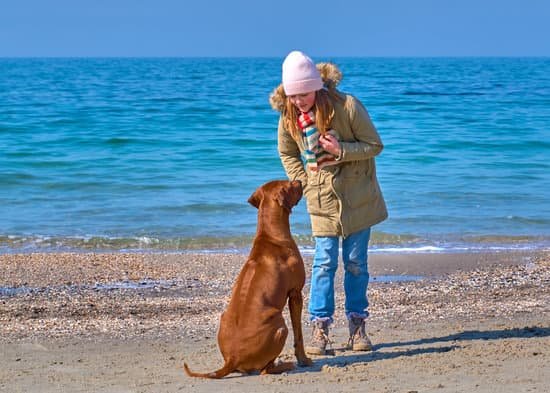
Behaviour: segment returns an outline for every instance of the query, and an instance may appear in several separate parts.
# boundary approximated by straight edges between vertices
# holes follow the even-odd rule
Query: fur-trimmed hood
[[[329,90],[336,90],[337,85],[339,84],[343,77],[342,73],[336,65],[332,63],[318,63],[316,66],[320,73],[325,88]],[[278,87],[274,89],[269,98],[270,103],[273,109],[277,111],[282,112],[285,106],[285,102],[287,97],[284,91],[282,82]]]

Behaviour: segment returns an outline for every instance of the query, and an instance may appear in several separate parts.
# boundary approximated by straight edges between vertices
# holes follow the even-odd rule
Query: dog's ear
[[[257,208],[259,208],[262,198],[260,189],[258,189],[249,197],[248,202],[253,206]]]

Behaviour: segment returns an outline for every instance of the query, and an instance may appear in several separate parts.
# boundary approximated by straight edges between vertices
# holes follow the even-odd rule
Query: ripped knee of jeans
[[[362,266],[358,263],[349,261],[351,262],[346,263],[345,270],[355,276],[359,276],[366,273],[367,271],[366,266]]]

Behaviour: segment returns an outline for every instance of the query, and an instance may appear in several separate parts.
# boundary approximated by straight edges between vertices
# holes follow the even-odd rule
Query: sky
[[[550,0],[322,0],[314,1],[292,0],[15,0],[0,0],[0,57],[225,57],[258,56],[281,57],[298,48],[312,56],[408,56],[550,56]]]

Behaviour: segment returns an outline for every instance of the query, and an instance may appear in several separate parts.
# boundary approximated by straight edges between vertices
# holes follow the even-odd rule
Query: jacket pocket
[[[376,181],[364,172],[360,172],[353,175],[350,174],[344,178],[344,187],[343,198],[348,206],[354,209],[361,207],[371,202],[376,196]]]
[[[305,193],[307,204],[307,209],[310,214],[320,216],[335,216],[338,212],[338,204],[337,199],[332,189],[329,178],[320,174],[316,174],[308,177],[308,184]]]

